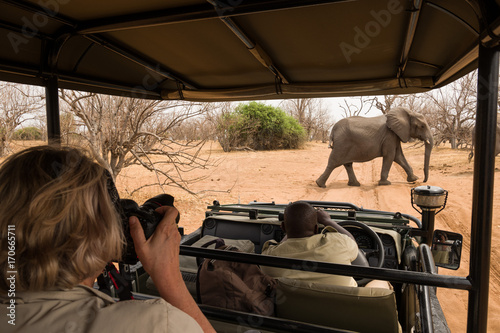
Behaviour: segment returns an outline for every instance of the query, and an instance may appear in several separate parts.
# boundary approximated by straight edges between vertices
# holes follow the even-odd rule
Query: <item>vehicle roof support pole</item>
[[[492,228],[492,207],[493,200],[495,156],[494,156],[497,115],[498,81],[499,65],[499,48],[489,48],[479,45],[479,55],[476,125],[475,138],[475,150],[472,213],[471,238],[469,277],[472,282],[472,288],[469,295],[467,332],[487,332],[488,301],[490,260]]]
[[[48,141],[49,145],[54,145],[59,146],[61,142],[60,119],[59,114],[58,80],[57,76],[52,76],[46,80],[45,88],[46,104],[47,125],[47,129]]]

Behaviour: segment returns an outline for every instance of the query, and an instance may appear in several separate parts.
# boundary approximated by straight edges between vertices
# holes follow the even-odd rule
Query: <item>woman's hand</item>
[[[177,208],[169,206],[163,206],[156,209],[156,212],[164,215],[152,236],[146,241],[143,229],[139,221],[136,217],[130,217],[129,221],[130,227],[130,232],[134,242],[136,253],[144,268],[149,274],[159,292],[161,297],[174,306],[191,316],[200,326],[204,332],[216,333],[208,320],[201,311],[190,294],[182,278],[179,266],[179,256],[181,236],[179,232],[175,221],[178,214]]]
[[[178,212],[175,207],[167,206],[163,206],[156,209],[157,212],[163,215],[163,217],[152,236],[146,241],[143,229],[137,217],[133,216],[129,218],[130,232],[133,239],[136,252],[144,268],[150,275],[156,284],[165,279],[169,280],[180,276],[179,263],[179,249],[181,237],[175,222]]]

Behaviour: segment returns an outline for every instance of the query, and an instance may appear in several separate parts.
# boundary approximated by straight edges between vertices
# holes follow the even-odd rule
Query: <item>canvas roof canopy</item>
[[[497,1],[479,5],[475,1],[457,0],[408,1],[400,0],[302,0],[298,1],[270,0],[141,0],[0,0],[0,80],[45,86],[47,78],[58,77],[58,87],[94,92],[132,96],[144,98],[219,101],[416,93],[443,86],[477,67],[478,43],[498,43],[494,35],[500,33],[500,8]]]

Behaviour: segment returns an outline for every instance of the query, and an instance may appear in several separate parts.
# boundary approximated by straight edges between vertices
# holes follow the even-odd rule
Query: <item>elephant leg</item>
[[[360,186],[360,184],[357,179],[354,173],[353,168],[353,162],[344,164],[344,166],[347,172],[349,178],[348,185],[351,186]]]
[[[316,180],[316,184],[320,187],[325,188],[326,186],[326,182],[329,177],[335,168],[336,168],[342,164],[334,160],[334,154],[333,149],[328,160],[328,163],[326,168],[322,175]]]
[[[379,185],[391,185],[391,183],[388,179],[389,172],[395,157],[395,152],[384,156],[383,159],[381,174],[381,177],[379,181]]]
[[[333,168],[331,168],[327,167],[321,176],[316,180],[316,184],[320,187],[325,188],[326,186],[326,182],[333,170]]]
[[[402,151],[402,149],[398,149],[394,161],[395,162],[403,168],[407,175],[407,182],[415,182],[419,177],[414,174],[412,168],[407,161]]]

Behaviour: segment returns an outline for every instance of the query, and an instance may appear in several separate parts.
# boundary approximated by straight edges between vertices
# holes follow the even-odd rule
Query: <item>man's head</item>
[[[284,221],[282,224],[282,228],[286,233],[288,238],[299,238],[308,237],[316,234],[318,230],[317,217],[317,212],[311,205],[305,202],[298,201],[288,205],[285,209],[284,214]]]

